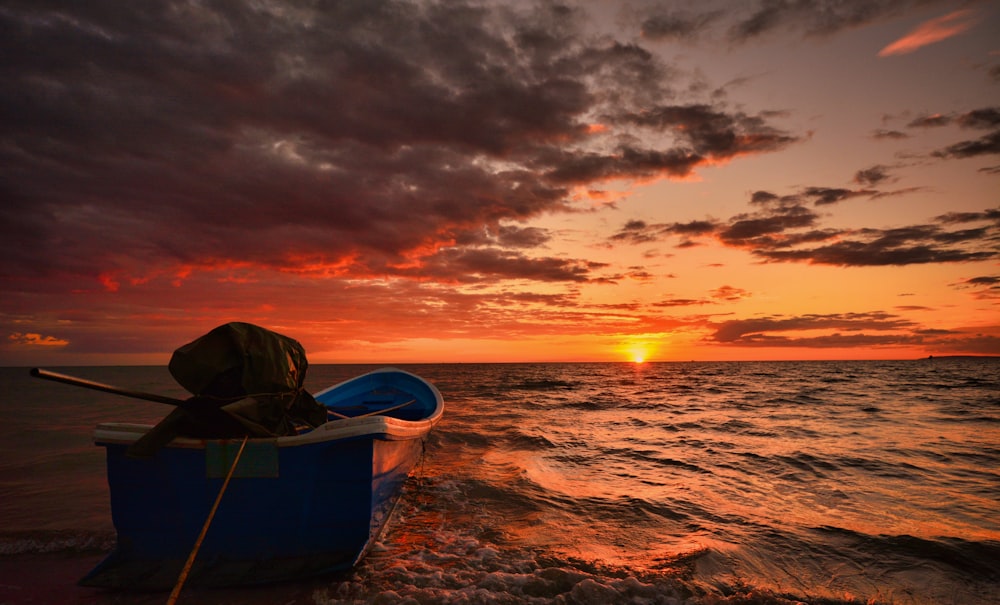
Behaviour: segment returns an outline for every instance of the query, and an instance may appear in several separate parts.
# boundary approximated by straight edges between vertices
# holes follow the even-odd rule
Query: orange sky
[[[1000,132],[1000,8],[990,2],[861,2],[770,3],[594,2],[565,4],[392,2],[316,9],[306,4],[201,6],[197,5],[13,7],[3,12],[5,73],[0,252],[0,365],[165,364],[172,350],[226,321],[253,322],[299,339],[313,363],[906,358],[958,354],[1000,354]]]

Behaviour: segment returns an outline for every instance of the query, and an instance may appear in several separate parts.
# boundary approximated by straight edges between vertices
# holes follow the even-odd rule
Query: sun
[[[633,363],[640,364],[644,363],[648,357],[648,352],[646,348],[636,347],[629,350],[629,354],[631,359]]]
[[[630,362],[639,365],[650,362],[650,360],[656,358],[660,349],[663,338],[661,337],[657,339],[654,336],[642,335],[638,337],[621,342],[616,348],[616,357],[621,360]]]

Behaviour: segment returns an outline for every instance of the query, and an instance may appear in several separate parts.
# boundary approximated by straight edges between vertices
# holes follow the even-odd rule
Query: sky
[[[901,359],[949,355],[1000,355],[1000,3],[890,0],[593,1],[240,1],[60,2],[9,0],[0,5],[0,366],[166,364],[173,350],[229,320],[255,323],[299,340],[312,363]]]

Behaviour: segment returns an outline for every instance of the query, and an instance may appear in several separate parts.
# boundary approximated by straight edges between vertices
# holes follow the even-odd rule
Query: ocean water
[[[460,364],[401,366],[434,382],[445,396],[446,415],[428,440],[425,458],[408,484],[386,533],[356,570],[335,577],[250,589],[183,592],[180,603],[322,604],[345,603],[688,603],[881,603],[901,605],[983,605],[1000,603],[1000,358],[899,361],[594,364]],[[26,368],[0,369],[0,603],[163,603],[166,595],[105,593],[72,585],[114,545],[102,449],[91,445],[91,429],[100,421],[157,421],[168,407],[30,378]],[[164,367],[102,367],[59,370],[126,388],[185,397]],[[310,366],[306,387],[313,392],[375,366]]]

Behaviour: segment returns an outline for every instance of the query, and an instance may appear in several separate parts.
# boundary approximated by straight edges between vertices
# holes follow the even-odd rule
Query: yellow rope
[[[167,605],[174,605],[178,598],[182,588],[193,565],[194,561],[216,512],[223,495],[226,490],[240,459],[246,445],[249,436],[245,436],[238,451],[205,522],[190,554],[167,601]]]

